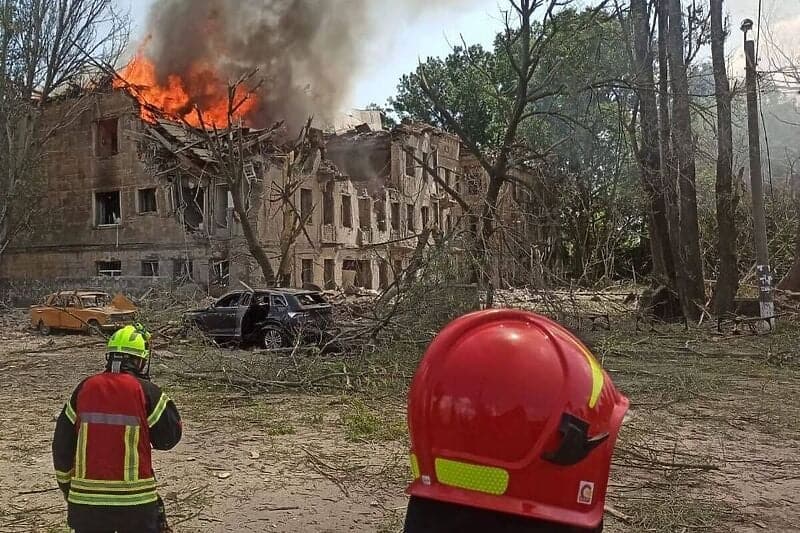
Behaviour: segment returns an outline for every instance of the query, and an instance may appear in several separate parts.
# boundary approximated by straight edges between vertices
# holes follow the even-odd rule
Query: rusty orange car
[[[113,330],[133,321],[136,313],[136,306],[123,295],[119,294],[112,299],[108,293],[97,291],[79,290],[61,291],[46,296],[42,304],[31,306],[30,313],[31,326],[46,336],[55,330],[66,331],[97,332]]]

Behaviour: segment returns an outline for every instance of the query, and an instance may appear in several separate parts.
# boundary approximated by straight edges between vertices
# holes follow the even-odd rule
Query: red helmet
[[[613,449],[628,403],[586,347],[563,327],[544,317],[518,310],[489,310],[462,316],[443,329],[430,345],[412,382],[407,409],[411,443],[411,462],[414,479],[407,492],[415,496],[507,513],[589,529],[601,523]]]

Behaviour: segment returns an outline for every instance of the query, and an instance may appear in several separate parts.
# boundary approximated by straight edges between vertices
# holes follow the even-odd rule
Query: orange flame
[[[157,117],[151,108],[159,109],[167,115],[184,120],[192,126],[201,127],[201,121],[197,111],[202,114],[202,121],[207,126],[215,125],[223,128],[228,126],[228,85],[207,65],[199,63],[193,64],[184,77],[177,73],[168,75],[164,83],[159,81],[155,66],[141,51],[128,65],[113,86],[119,88],[128,88],[130,93],[142,104],[140,114],[143,119],[154,123]],[[233,101],[235,105],[244,100],[234,112],[232,119],[245,125],[251,125],[247,117],[259,107],[255,95],[247,94],[248,89],[240,85],[237,89]]]

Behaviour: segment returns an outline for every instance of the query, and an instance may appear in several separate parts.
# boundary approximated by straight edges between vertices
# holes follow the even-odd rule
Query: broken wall
[[[158,277],[170,277],[187,261],[194,263],[191,270],[203,280],[207,278],[206,242],[186,236],[181,226],[175,222],[173,201],[157,181],[145,171],[140,159],[138,137],[141,127],[137,106],[124,92],[116,91],[91,96],[91,104],[78,118],[56,134],[47,147],[43,170],[46,175],[47,193],[43,200],[41,214],[33,219],[31,232],[21,237],[5,252],[0,268],[0,279],[40,279],[65,277],[87,279],[104,272],[119,270],[121,276],[141,277],[144,271],[152,274],[152,263],[158,263]],[[65,114],[65,106],[75,106],[74,100],[52,105],[46,113],[47,121],[59,120]]]

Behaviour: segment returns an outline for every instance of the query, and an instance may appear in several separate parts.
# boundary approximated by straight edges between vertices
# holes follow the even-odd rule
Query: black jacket
[[[589,530],[530,519],[524,517],[415,497],[411,497],[408,505],[404,533],[602,533],[602,523],[597,529]]]

